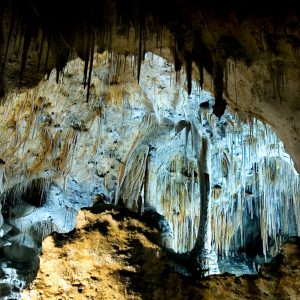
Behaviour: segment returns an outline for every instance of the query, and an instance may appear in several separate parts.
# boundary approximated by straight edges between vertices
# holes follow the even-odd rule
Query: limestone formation
[[[195,278],[215,273],[231,272],[237,275],[257,273],[261,264],[281,255],[284,240],[300,234],[299,134],[300,88],[299,32],[300,12],[292,1],[282,4],[244,0],[216,1],[157,1],[87,0],[76,5],[68,1],[7,0],[0,3],[0,247],[0,295],[5,299],[19,299],[21,290],[37,275],[43,241],[48,235],[72,233],[76,225],[76,216],[80,210],[100,203],[121,210],[127,209],[158,229],[155,249],[162,249],[172,258],[184,257],[188,274]]]

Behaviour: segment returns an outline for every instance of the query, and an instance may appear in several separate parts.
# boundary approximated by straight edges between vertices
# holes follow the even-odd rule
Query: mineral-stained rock
[[[23,299],[159,299],[266,299],[298,299],[300,295],[300,241],[299,237],[291,238],[283,245],[283,252],[279,254],[268,264],[264,265],[260,270],[259,275],[246,275],[239,277],[230,274],[216,275],[204,278],[191,277],[186,268],[185,260],[177,256],[166,253],[156,243],[158,231],[145,222],[136,214],[129,213],[123,210],[100,210],[92,212],[88,210],[81,211],[78,216],[76,230],[70,234],[49,236],[43,243],[43,253],[41,257],[41,266],[36,279],[23,293]]]

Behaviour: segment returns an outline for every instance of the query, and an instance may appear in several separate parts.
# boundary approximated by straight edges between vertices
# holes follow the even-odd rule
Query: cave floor
[[[284,246],[284,255],[279,255],[273,259],[271,263],[263,266],[259,275],[246,275],[239,277],[230,274],[216,275],[204,278],[189,276],[185,269],[182,257],[165,253],[158,245],[159,231],[149,223],[145,223],[138,215],[124,210],[116,210],[99,204],[90,209],[81,210],[78,215],[76,229],[67,234],[53,234],[44,240],[39,273],[36,278],[23,293],[22,299],[147,299],[300,299],[300,238],[291,238]]]

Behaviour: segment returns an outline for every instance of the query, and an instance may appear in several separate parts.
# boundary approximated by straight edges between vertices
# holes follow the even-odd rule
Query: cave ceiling
[[[136,76],[139,81],[140,66],[146,52],[150,51],[160,55],[174,63],[176,71],[185,68],[187,75],[187,91],[191,91],[192,79],[197,79],[202,87],[213,92],[215,100],[214,112],[218,117],[222,116],[226,107],[257,117],[272,125],[279,136],[284,142],[287,150],[293,159],[299,171],[300,165],[299,147],[300,143],[300,98],[300,60],[299,51],[300,43],[299,20],[300,12],[295,2],[251,1],[246,0],[218,1],[174,0],[160,1],[154,0],[150,1],[92,0],[75,2],[71,1],[53,1],[49,2],[34,0],[29,1],[7,0],[0,3],[0,58],[1,63],[0,86],[0,94],[2,98],[12,91],[28,89],[36,85],[47,74],[56,67],[58,77],[69,60],[79,57],[86,62],[83,71],[83,83],[86,87],[88,100],[94,53],[107,50],[117,55],[134,55],[137,69]]]

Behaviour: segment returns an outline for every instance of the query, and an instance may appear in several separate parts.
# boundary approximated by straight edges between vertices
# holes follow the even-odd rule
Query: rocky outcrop
[[[47,238],[43,244],[43,253],[41,257],[41,266],[36,279],[23,293],[23,299],[94,299],[239,299],[298,299],[300,294],[299,278],[300,274],[300,243],[299,238],[292,238],[283,245],[283,252],[277,255],[271,262],[260,269],[259,275],[246,275],[238,277],[228,273],[221,275],[216,275],[205,278],[198,278],[189,274],[185,258],[165,253],[156,243],[158,231],[148,223],[144,223],[138,216],[127,211],[101,209],[97,206],[90,211],[86,210],[81,211],[78,216],[76,229],[71,233],[63,235],[57,234]]]

